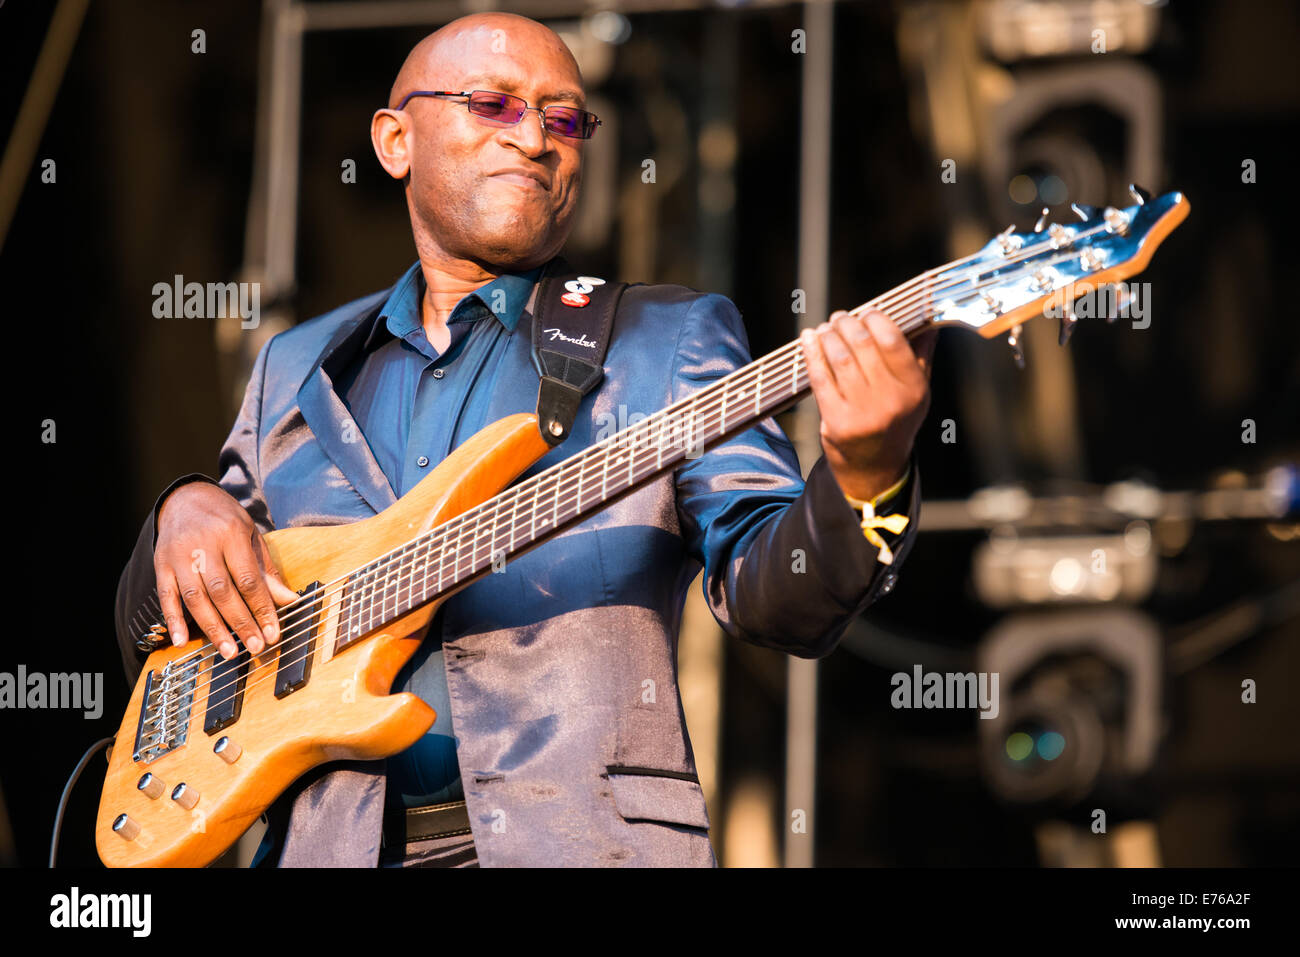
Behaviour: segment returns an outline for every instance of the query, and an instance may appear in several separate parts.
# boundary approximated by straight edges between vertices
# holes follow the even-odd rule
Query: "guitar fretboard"
[[[810,391],[804,358],[797,341],[780,348],[666,408],[505,491],[425,535],[351,573],[345,587],[339,633],[339,650],[398,617],[459,587],[545,541],[587,515],[799,401]]]

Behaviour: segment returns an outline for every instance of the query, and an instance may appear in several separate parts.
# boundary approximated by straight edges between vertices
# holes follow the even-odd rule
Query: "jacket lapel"
[[[377,513],[397,501],[395,493],[374,456],[363,434],[335,389],[334,382],[365,343],[377,312],[388,296],[385,292],[372,307],[363,309],[357,317],[345,321],[325,348],[297,393],[298,404],[304,419],[327,456],[340,470],[345,478]]]

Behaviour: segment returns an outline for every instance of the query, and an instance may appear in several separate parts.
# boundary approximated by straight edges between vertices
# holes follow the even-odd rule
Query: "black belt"
[[[385,846],[398,846],[422,840],[472,834],[465,800],[405,810],[399,809],[385,813],[383,836]]]

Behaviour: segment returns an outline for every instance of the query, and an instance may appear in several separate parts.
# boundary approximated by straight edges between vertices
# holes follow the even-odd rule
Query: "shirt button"
[[[417,460],[417,465],[422,468],[428,466],[429,462],[428,457],[424,456],[420,456]]]
[[[432,373],[434,378],[439,379],[443,378],[445,373],[443,368],[435,368]]]

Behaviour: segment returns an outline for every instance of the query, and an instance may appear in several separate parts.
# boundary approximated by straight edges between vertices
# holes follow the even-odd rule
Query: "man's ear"
[[[406,112],[397,110],[379,109],[372,118],[371,131],[372,144],[379,162],[392,178],[401,180],[409,175],[410,166],[409,145],[410,122]]]

